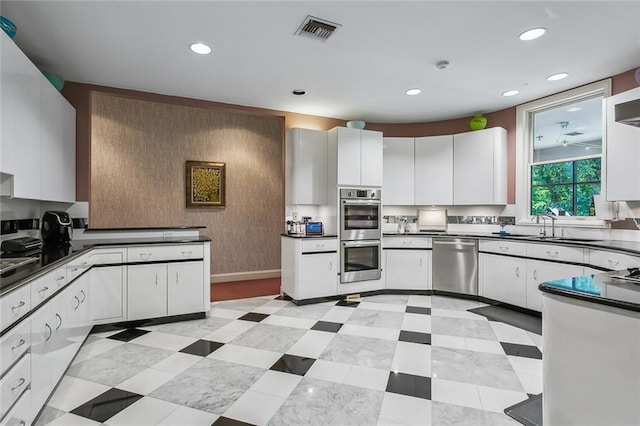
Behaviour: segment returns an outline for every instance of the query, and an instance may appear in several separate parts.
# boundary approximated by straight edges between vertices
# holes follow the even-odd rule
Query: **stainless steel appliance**
[[[376,280],[381,278],[381,255],[382,249],[380,240],[362,240],[358,241],[342,241],[340,253],[341,259],[341,283],[346,283],[369,280]]]
[[[351,240],[380,240],[382,235],[381,228],[382,224],[381,189],[340,189],[340,239],[344,241]]]
[[[433,239],[432,250],[432,282],[433,290],[461,294],[478,295],[478,249],[477,240],[460,238],[446,237],[438,237]]]
[[[54,246],[60,244],[65,244],[72,240],[73,230],[71,217],[68,213],[60,211],[46,211],[43,216],[41,227],[41,237],[45,245]]]

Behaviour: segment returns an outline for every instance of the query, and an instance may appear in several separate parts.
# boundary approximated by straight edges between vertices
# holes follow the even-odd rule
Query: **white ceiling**
[[[0,12],[18,25],[15,41],[39,67],[55,72],[66,80],[337,118],[382,123],[424,122],[469,116],[475,113],[496,111],[632,69],[640,65],[640,1],[301,1],[109,1],[1,1]],[[325,42],[293,35],[307,14],[343,25]],[[528,28],[543,26],[549,30],[542,38],[528,42],[519,41],[517,35]],[[187,47],[196,40],[210,44],[214,52],[205,56],[194,55]],[[568,71],[570,77],[553,83],[546,80],[547,75]],[[422,95],[409,97],[404,90],[415,87],[423,88]],[[518,96],[504,98],[500,93],[512,89],[521,90]],[[451,63],[447,69],[436,69],[435,64],[444,59]],[[290,93],[294,89],[305,89],[307,94],[298,98]]]

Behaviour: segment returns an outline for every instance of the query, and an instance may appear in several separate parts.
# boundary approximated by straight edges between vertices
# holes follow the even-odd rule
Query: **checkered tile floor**
[[[90,334],[36,424],[237,425],[249,424],[262,425],[519,425],[503,413],[503,409],[542,391],[541,336],[466,311],[484,305],[478,302],[437,296],[380,295],[363,298],[360,303],[330,302],[299,307],[272,296],[214,303],[207,319]]]

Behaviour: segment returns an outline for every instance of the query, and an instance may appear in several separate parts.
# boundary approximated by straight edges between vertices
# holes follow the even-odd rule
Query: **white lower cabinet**
[[[317,253],[315,254],[305,254],[301,256],[301,280],[305,284],[301,286],[299,294],[301,299],[305,299],[332,296],[336,294],[338,260],[336,253]]]
[[[127,320],[132,320],[162,317],[167,315],[167,264],[148,264],[146,265],[132,265],[128,266],[127,279]]]
[[[31,396],[32,411],[34,414],[38,412],[49,396],[53,388],[52,373],[53,330],[53,303],[47,303],[38,309],[31,317]]]
[[[99,324],[126,321],[126,290],[126,266],[118,265],[119,266],[97,267],[92,269],[89,274],[89,278],[91,290],[89,302],[89,309],[94,324]]]
[[[584,267],[574,265],[527,259],[527,308],[538,311],[542,311],[542,295],[538,287],[542,282],[566,278],[583,275]]]
[[[202,311],[203,282],[202,278],[203,274],[203,262],[194,262],[172,263],[167,265],[168,270],[167,297],[167,311],[168,315],[177,315]]]
[[[480,280],[480,294],[485,297],[522,307],[527,307],[527,259],[488,254],[480,254],[480,267],[481,271]]]
[[[430,274],[431,252],[426,250],[402,250],[386,249],[386,265],[385,270],[386,284],[386,288],[391,289],[424,290],[430,289]]]
[[[11,407],[28,388],[31,380],[30,375],[30,355],[27,354],[10,370],[0,379],[0,419],[8,412]]]
[[[27,390],[20,398],[4,418],[0,424],[3,426],[25,426],[31,424],[34,419],[34,415],[31,409],[31,390]]]

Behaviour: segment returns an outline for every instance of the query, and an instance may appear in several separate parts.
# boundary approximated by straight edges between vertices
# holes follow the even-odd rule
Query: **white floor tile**
[[[212,306],[209,312],[209,316],[230,319],[237,319],[244,315],[246,312],[236,310],[226,309],[216,306]]]
[[[431,306],[431,296],[419,295],[410,295],[408,301],[407,306],[420,307],[425,307],[430,308]]]
[[[148,397],[144,397],[137,401],[106,421],[105,424],[110,426],[123,425],[154,425],[169,415],[177,409],[179,405],[164,401]]]
[[[431,336],[431,346],[438,346],[451,348],[458,349],[466,349],[466,345],[464,337],[453,336],[433,334]]]
[[[88,426],[99,425],[101,424],[90,419],[70,413],[67,413],[53,420],[49,425],[72,426],[78,425],[79,426]]]
[[[418,332],[427,333],[431,333],[431,317],[428,315],[408,313],[405,313],[401,328],[402,330]]]
[[[502,347],[498,341],[494,341],[479,339],[469,338],[465,338],[466,349],[478,352],[492,353],[497,354],[504,354]]]
[[[489,322],[495,333],[499,341],[509,343],[514,343],[528,345],[535,345],[529,337],[526,331],[523,330],[504,323],[491,321]]]
[[[355,386],[376,390],[385,391],[389,376],[389,371],[372,368],[357,366],[352,366],[344,379],[344,383]]]
[[[352,366],[347,364],[317,359],[305,375],[307,377],[319,379],[339,383],[343,383]]]
[[[160,426],[183,426],[187,425],[192,426],[209,426],[218,419],[219,415],[198,410],[184,406],[180,406],[156,425]]]
[[[243,321],[234,321],[203,337],[203,339],[214,341],[222,343],[227,343],[234,339],[246,331],[254,327],[258,323],[247,321]]]
[[[503,413],[505,408],[527,399],[529,396],[525,393],[493,388],[484,386],[478,386],[478,390],[480,397],[483,409],[486,410],[498,413]]]
[[[449,309],[431,308],[431,315],[434,316],[446,317],[455,318],[465,319],[480,320],[486,321],[486,317],[481,316],[462,310],[463,311]]]
[[[151,366],[153,369],[163,371],[169,373],[179,374],[195,364],[203,358],[201,357],[193,355],[178,352]]]
[[[190,337],[181,336],[159,332],[151,332],[131,340],[130,343],[133,343],[156,348],[174,351],[178,351],[197,341],[198,339]]]
[[[108,386],[69,376],[64,376],[48,403],[52,407],[65,411],[70,411],[110,389]]]
[[[312,330],[310,330],[298,340],[287,352],[289,354],[317,359],[334,337],[334,333]]]
[[[91,333],[90,336],[101,338],[106,338],[121,332],[123,330],[117,329],[119,330],[113,330],[102,332],[95,333]]]
[[[398,312],[405,312],[406,305],[396,304],[390,304],[370,302],[361,302],[356,309],[367,309],[383,311]]]
[[[384,328],[372,327],[358,325],[348,324],[344,324],[341,328],[338,333],[341,334],[365,337],[375,338],[387,340],[397,340],[400,332],[399,330],[388,329]]]
[[[543,346],[543,340],[542,336],[535,333],[527,332],[528,337],[531,339],[534,344],[540,348],[544,347]]]
[[[521,383],[523,388],[527,393],[532,394],[540,394],[543,390],[543,384],[542,375],[516,371],[516,375],[517,375]]]
[[[282,316],[275,315],[271,315],[260,322],[263,324],[266,324],[282,326],[297,328],[306,329],[311,329],[317,321],[313,319],[302,318]]]
[[[252,310],[252,312],[265,314],[269,315],[273,314],[279,310],[280,310],[282,306],[279,306],[266,304],[264,305],[256,308]]]
[[[124,344],[124,342],[116,340],[110,339],[101,339],[101,340],[88,344],[85,346],[83,345],[74,360],[72,364],[78,364],[87,360],[88,359],[106,352],[120,345]]]
[[[431,382],[432,387],[431,394],[431,400],[469,407],[481,409],[482,407],[476,384],[471,384],[434,378]]]
[[[428,359],[430,362],[431,356],[431,346],[422,344],[400,341],[397,343],[395,356],[418,358],[419,359]]]
[[[280,407],[286,398],[256,392],[249,390],[242,395],[239,399],[234,402],[231,406],[224,414],[223,416],[257,425],[266,425],[271,418]]]
[[[124,390],[142,395],[147,395],[177,375],[175,373],[171,373],[151,368],[149,368],[139,373],[119,384],[117,387]]]
[[[260,368],[269,369],[282,355],[281,353],[246,347],[237,345],[228,344],[211,353],[208,358],[221,360]]]
[[[426,399],[418,398],[392,393],[385,392],[382,405],[380,412],[380,420],[408,425],[431,425],[431,401]]]
[[[302,376],[275,371],[267,370],[264,375],[251,386],[250,390],[275,396],[285,398],[289,396],[289,395],[302,379]],[[315,365],[318,361],[313,364]],[[309,373],[308,371],[306,377]]]
[[[431,361],[430,356],[427,358],[423,358],[405,357],[396,355],[393,360],[391,370],[395,372],[403,373],[427,377],[431,377]]]
[[[339,323],[345,323],[356,309],[349,307],[338,306],[334,306],[320,319],[323,321]]]
[[[513,368],[517,372],[521,372],[538,375],[542,378],[542,360],[522,357],[512,356],[507,356],[508,359]]]

